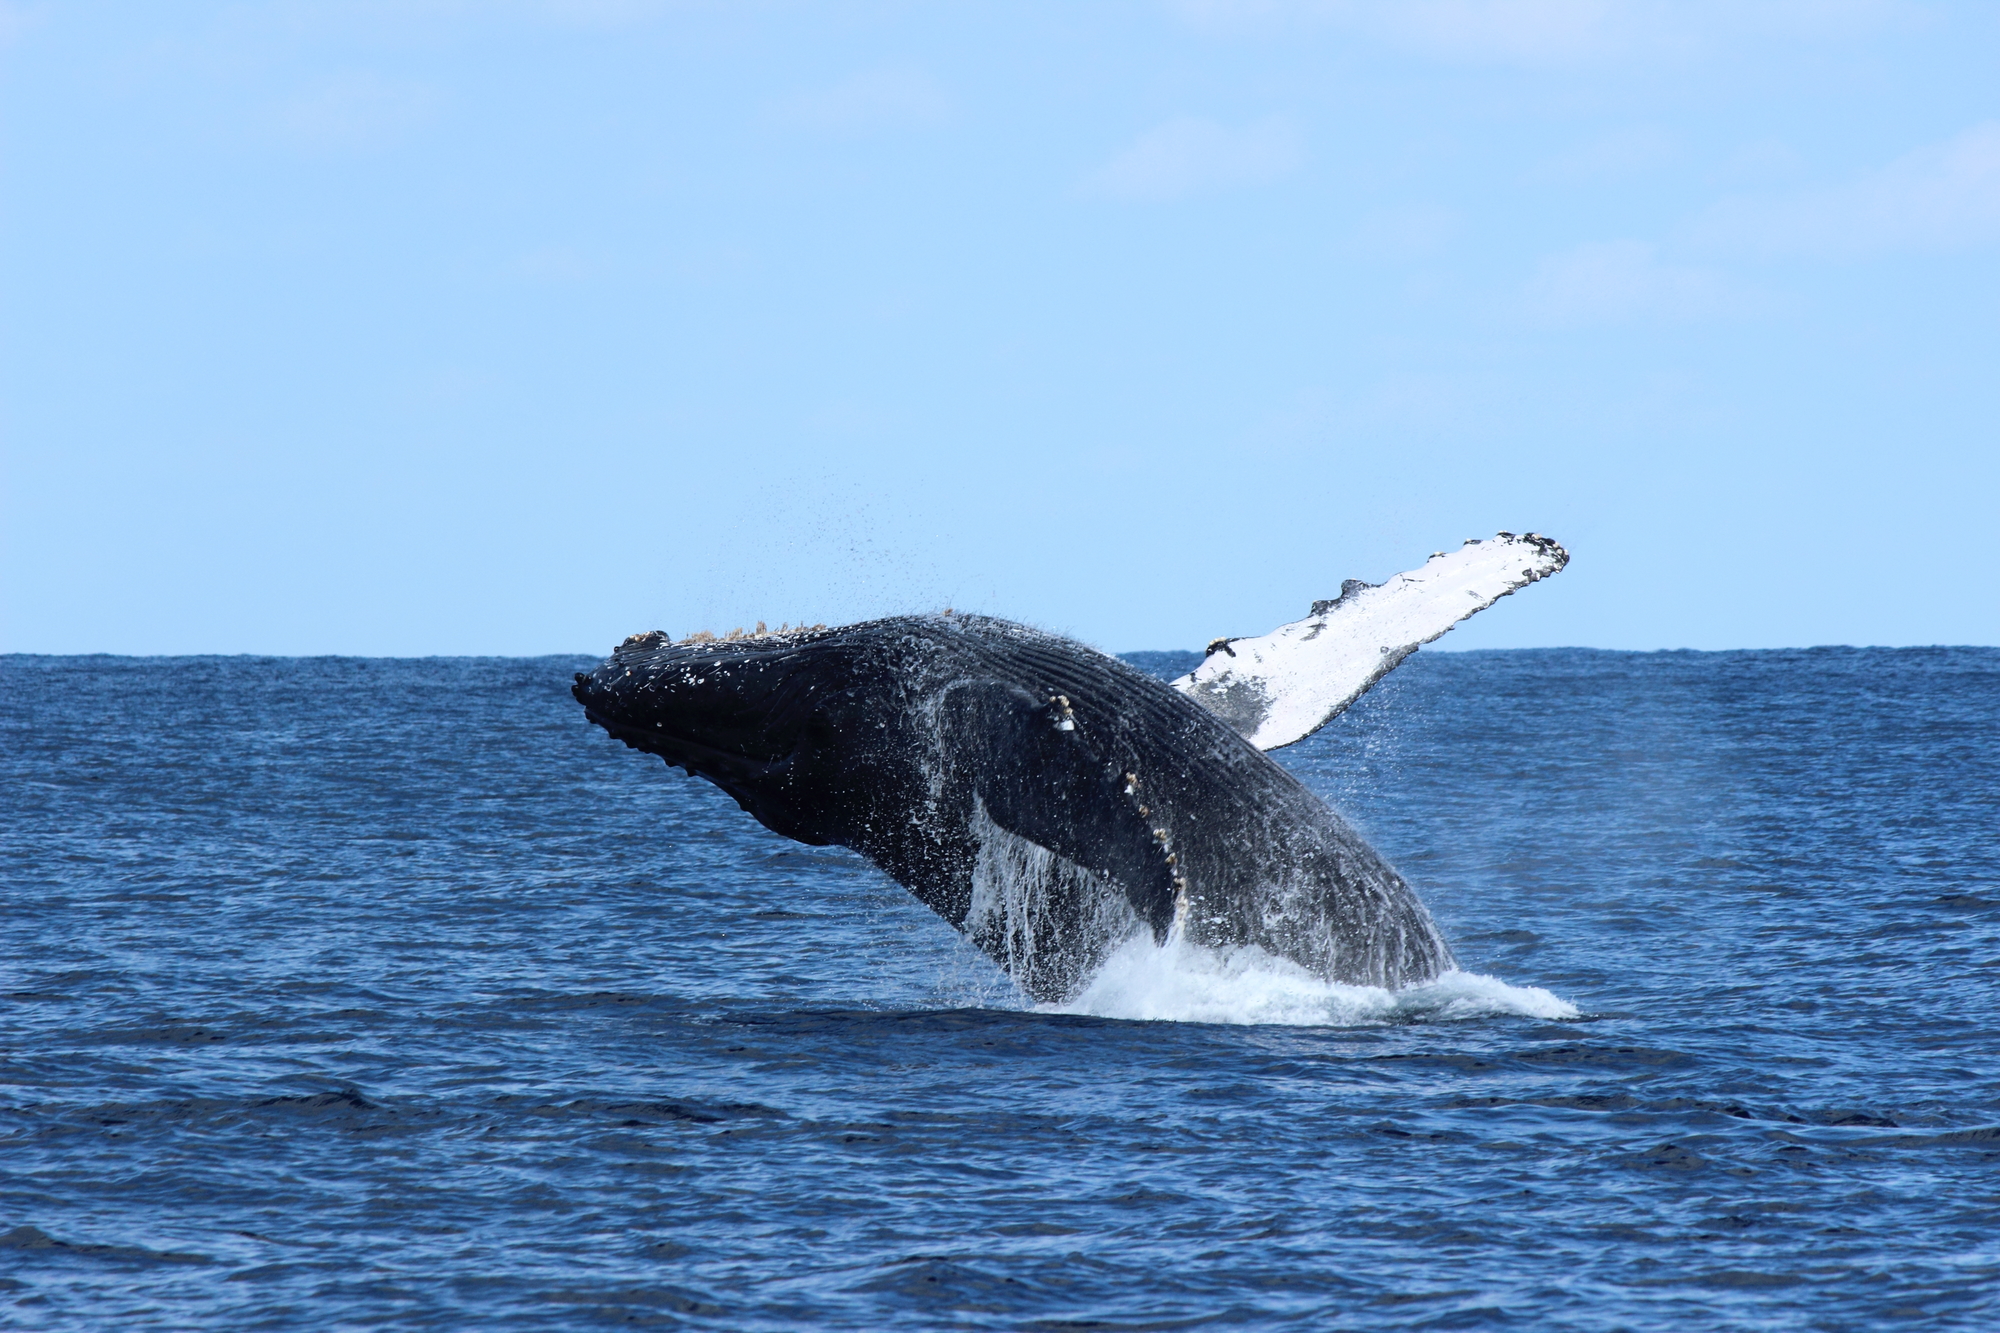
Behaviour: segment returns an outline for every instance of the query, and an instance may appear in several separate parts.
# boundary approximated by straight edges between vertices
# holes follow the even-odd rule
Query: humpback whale
[[[573,696],[611,737],[713,783],[770,830],[803,843],[854,848],[964,934],[1039,1002],[1075,995],[1107,956],[1138,931],[1219,949],[1256,946],[1330,981],[1395,988],[1426,982],[1454,965],[1448,943],[1410,885],[1351,826],[1266,753],[1315,732],[1414,650],[1498,598],[1561,569],[1568,555],[1549,538],[1501,533],[1376,586],[1349,579],[1338,597],[1315,602],[1306,618],[1256,638],[1217,638],[1199,668],[1169,684],[1070,639],[985,616],[952,613],[898,616],[848,626],[676,640],[659,631],[630,636],[596,670],[574,676]]]

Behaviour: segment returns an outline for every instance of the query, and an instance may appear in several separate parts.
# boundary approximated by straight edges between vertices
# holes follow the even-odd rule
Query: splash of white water
[[[1084,1014],[1127,1019],[1216,1023],[1327,1026],[1372,1025],[1510,1015],[1549,1019],[1573,1019],[1579,1010],[1545,989],[1512,986],[1490,976],[1453,970],[1426,984],[1397,991],[1321,981],[1295,964],[1253,947],[1220,952],[1176,941],[1159,948],[1141,934],[1129,940],[1108,959],[1081,994],[1062,1004],[1036,1006],[1039,1012]]]

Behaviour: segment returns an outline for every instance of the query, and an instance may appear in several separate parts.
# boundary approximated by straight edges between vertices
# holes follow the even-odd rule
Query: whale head
[[[795,780],[824,765],[840,734],[851,731],[846,656],[838,634],[821,630],[719,639],[703,635],[675,643],[659,632],[631,636],[593,671],[576,673],[571,691],[591,719],[617,739],[715,783],[774,831],[812,843],[832,840],[834,830],[800,826],[802,811],[785,793]]]

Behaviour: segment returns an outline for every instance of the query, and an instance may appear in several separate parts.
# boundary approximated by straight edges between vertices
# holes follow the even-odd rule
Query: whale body
[[[1071,999],[1110,954],[1138,932],[1222,950],[1255,946],[1327,981],[1395,988],[1426,982],[1455,964],[1444,937],[1412,888],[1351,826],[1263,751],[1314,731],[1412,650],[1495,598],[1558,569],[1567,557],[1552,541],[1502,537],[1379,586],[1349,582],[1340,598],[1315,604],[1308,618],[1258,639],[1217,640],[1202,667],[1171,685],[1070,639],[994,618],[948,612],[745,637],[634,635],[593,671],[576,674],[572,694],[612,737],[717,785],[771,831],[811,845],[842,844],[864,855],[985,952],[1038,1002]],[[1370,641],[1355,651],[1344,623]]]
[[[1443,937],[1408,884],[1321,800],[1209,710],[1129,665],[1059,637],[983,616],[899,617],[802,635],[680,645],[639,637],[574,684],[575,697],[611,736],[715,783],[773,832],[810,844],[841,844],[861,853],[977,944],[1038,1001],[1071,997],[1109,952],[1141,928],[1163,943],[1173,930],[1205,946],[1258,945],[1330,980],[1394,987],[1429,980],[1452,961]]]

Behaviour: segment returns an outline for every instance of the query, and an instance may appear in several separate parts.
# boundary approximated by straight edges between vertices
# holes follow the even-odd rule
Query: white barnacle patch
[[[1074,731],[1076,727],[1072,705],[1067,696],[1059,694],[1050,697],[1050,704],[1056,715],[1055,730],[1067,732]]]

